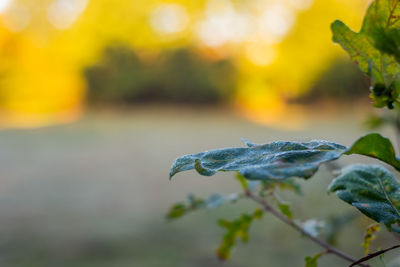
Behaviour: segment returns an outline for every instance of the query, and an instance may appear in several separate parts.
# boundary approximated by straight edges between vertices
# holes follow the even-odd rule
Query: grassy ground
[[[304,257],[322,250],[286,226],[279,224],[272,216],[265,216],[263,220],[255,223],[251,231],[251,238],[247,245],[239,244],[230,261],[221,264],[214,256],[214,250],[221,238],[222,230],[215,224],[218,217],[233,218],[244,211],[256,206],[246,201],[213,210],[196,213],[175,222],[165,222],[164,213],[172,203],[184,199],[189,191],[203,197],[215,192],[231,193],[240,190],[230,173],[219,174],[212,178],[199,177],[193,172],[179,174],[172,182],[168,181],[169,168],[174,158],[180,155],[219,147],[241,146],[240,137],[261,143],[277,140],[307,140],[321,138],[349,145],[365,130],[360,127],[360,118],[350,111],[328,119],[320,117],[313,118],[304,130],[284,131],[252,124],[232,115],[215,111],[166,109],[160,110],[152,109],[119,113],[107,112],[90,114],[73,124],[30,130],[8,130],[0,133],[0,266],[20,267],[37,266],[83,266],[122,266],[222,266],[226,267],[247,266],[302,266]],[[332,176],[323,168],[315,178],[304,184],[305,198],[299,198],[287,193],[284,197],[294,203],[297,218],[304,220],[314,217],[326,218],[332,214],[352,210],[336,198],[325,193],[325,189]],[[363,233],[358,228],[369,224],[369,220],[356,220],[342,233],[338,245],[358,256],[362,255],[361,242]],[[321,261],[321,266],[346,266],[344,262],[327,255]],[[385,233],[375,244],[382,247],[395,239]]]

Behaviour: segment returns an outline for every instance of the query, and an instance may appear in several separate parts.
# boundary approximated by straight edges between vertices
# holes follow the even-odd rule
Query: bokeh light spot
[[[206,18],[198,24],[198,34],[202,42],[208,46],[220,46],[229,42],[240,42],[246,39],[251,34],[250,27],[250,22],[251,16],[244,13],[239,13],[235,11],[232,5],[229,1],[216,1],[212,0],[208,2],[206,10]]]
[[[254,64],[258,66],[266,66],[271,64],[275,59],[277,55],[274,47],[258,42],[253,42],[255,43],[250,43],[246,48],[246,55],[250,61]]]
[[[5,27],[9,30],[13,32],[20,32],[26,28],[30,22],[31,16],[28,8],[22,5],[16,4],[11,4],[5,11],[3,17],[3,23]]]
[[[266,8],[266,9],[260,17],[258,23],[259,36],[269,43],[276,43],[281,41],[284,36],[288,33],[292,26],[295,20],[295,15],[290,9],[283,5],[278,3],[276,3]]]
[[[0,0],[0,13],[3,13],[10,5],[12,1],[13,0]]]
[[[189,17],[184,7],[180,5],[176,4],[166,4],[158,7],[153,13],[151,19],[151,24],[154,30],[161,34],[171,34],[183,31],[186,28],[189,21]]]
[[[50,23],[56,28],[61,30],[69,28],[76,20],[79,16],[85,9],[87,5],[88,1],[86,0],[56,0],[48,7],[47,12],[47,17]]]

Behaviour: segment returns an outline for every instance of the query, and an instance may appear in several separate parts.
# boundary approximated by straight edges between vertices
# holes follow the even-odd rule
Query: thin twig
[[[324,248],[330,253],[335,254],[335,255],[352,263],[356,261],[356,259],[337,249],[333,247],[323,240],[317,237],[312,235],[306,231],[292,220],[287,217],[281,213],[272,206],[264,199],[253,194],[250,190],[246,190],[246,196],[251,199],[263,206],[264,210],[272,214],[280,220],[287,224],[307,237],[319,245]],[[370,265],[360,263],[359,266],[368,267]]]
[[[366,261],[381,255],[389,251],[400,247],[400,245],[396,245],[389,248],[381,250],[377,252],[369,254],[366,256],[356,261],[348,267],[351,267]]]

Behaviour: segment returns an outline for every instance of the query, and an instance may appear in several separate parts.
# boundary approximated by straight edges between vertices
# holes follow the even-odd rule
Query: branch
[[[400,245],[395,245],[395,246],[382,250],[379,251],[368,255],[356,261],[349,266],[350,267],[354,266],[361,263],[371,259],[385,253],[389,251],[400,247]]]
[[[313,241],[317,244],[326,249],[327,252],[334,254],[339,257],[351,263],[355,262],[356,259],[337,249],[333,247],[323,240],[310,234],[292,220],[287,217],[281,213],[268,203],[266,200],[255,195],[249,190],[245,190],[245,195],[249,198],[263,206],[264,210],[271,213],[276,217],[283,222],[287,224],[307,237]],[[365,267],[369,267],[369,265],[367,264],[360,263],[357,265]]]

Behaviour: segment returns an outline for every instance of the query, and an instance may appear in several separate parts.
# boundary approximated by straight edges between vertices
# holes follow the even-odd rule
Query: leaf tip
[[[257,145],[256,144],[250,141],[245,138],[241,138],[241,140],[245,145],[249,147],[253,147]]]

